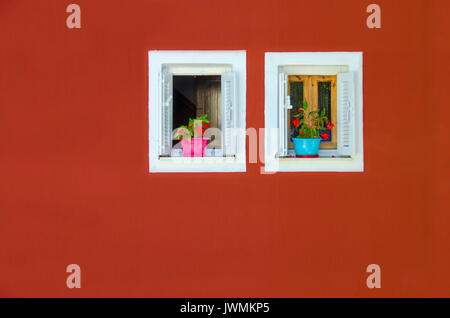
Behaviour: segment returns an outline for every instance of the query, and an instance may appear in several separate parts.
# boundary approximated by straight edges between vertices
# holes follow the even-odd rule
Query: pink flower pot
[[[181,142],[184,157],[203,157],[208,141],[208,139],[200,138],[191,138],[191,140],[184,138]]]

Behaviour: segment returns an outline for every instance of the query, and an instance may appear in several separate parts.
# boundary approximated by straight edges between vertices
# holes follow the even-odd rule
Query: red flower
[[[299,133],[302,135],[306,134],[302,131]]]
[[[298,112],[301,113],[304,111],[302,109],[298,109]]]
[[[292,122],[296,128],[300,125],[300,120],[301,119],[297,118]]]
[[[325,133],[320,133],[320,136],[324,139],[322,140],[327,141],[330,136],[329,134]]]
[[[327,125],[327,129],[330,130],[332,130],[333,129],[335,125],[328,121]]]

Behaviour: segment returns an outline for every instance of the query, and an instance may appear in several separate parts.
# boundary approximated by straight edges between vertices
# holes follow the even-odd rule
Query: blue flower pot
[[[297,156],[313,156],[318,155],[320,146],[321,138],[303,139],[296,138],[292,138],[294,144],[295,152]]]

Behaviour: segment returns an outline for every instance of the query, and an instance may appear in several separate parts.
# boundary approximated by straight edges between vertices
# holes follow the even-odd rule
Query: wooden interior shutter
[[[172,147],[172,137],[173,97],[173,75],[164,70],[160,73],[161,85],[161,117],[160,121],[161,125],[160,136],[160,156],[170,156]]]
[[[222,118],[222,139],[223,153],[227,156],[231,156],[236,154],[236,140],[237,134],[232,130],[236,128],[237,115],[236,82],[236,76],[234,72],[228,72],[222,74],[221,79],[221,96]]]
[[[279,73],[279,88],[278,92],[279,96],[279,121],[278,144],[279,147],[278,152],[278,156],[283,157],[287,156],[288,144],[288,135],[287,131],[289,126],[288,125],[288,117],[289,109],[293,109],[290,103],[290,97],[288,94],[288,75],[284,73]]]
[[[350,156],[355,154],[355,97],[354,74],[352,71],[347,73],[339,73],[337,77],[337,93],[338,127],[337,136],[338,134],[338,141],[337,150],[340,155]]]

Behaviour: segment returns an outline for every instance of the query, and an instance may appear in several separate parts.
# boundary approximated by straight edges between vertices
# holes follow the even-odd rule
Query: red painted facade
[[[227,1],[162,1],[76,0],[82,11],[82,29],[69,31],[65,23],[69,1],[51,0],[34,1],[4,0],[0,1],[0,297],[77,297],[128,296],[151,297],[413,297],[450,296],[450,216],[447,205],[449,172],[448,79],[450,44],[448,40],[450,2],[442,0],[376,0],[382,10],[382,29],[372,31],[366,27],[368,1],[231,0]],[[232,50],[247,50],[247,127],[264,127],[264,53],[270,51],[364,51],[364,127],[365,173],[298,173],[260,174],[261,163],[247,165],[247,174],[148,174],[148,50]],[[78,263],[82,270],[82,289],[70,290],[65,286],[67,264]],[[373,263],[381,265],[382,289],[370,290],[366,287],[366,266]],[[182,205],[182,187],[202,193],[197,206]]]

